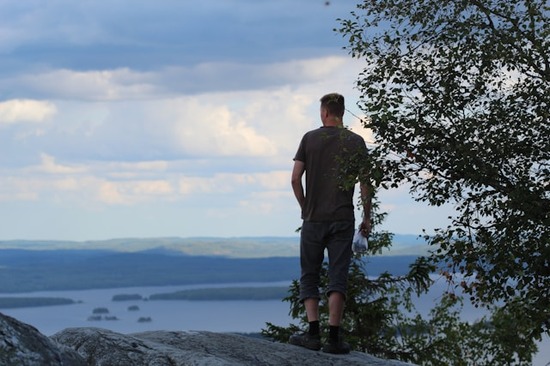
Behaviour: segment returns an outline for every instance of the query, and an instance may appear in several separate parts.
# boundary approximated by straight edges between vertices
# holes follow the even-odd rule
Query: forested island
[[[21,308],[28,307],[52,306],[57,305],[68,305],[77,303],[74,300],[65,298],[39,297],[0,297],[0,309]]]
[[[241,300],[267,300],[282,299],[288,296],[288,287],[229,287],[225,288],[215,288],[193,289],[180,291],[169,293],[154,294],[149,297],[149,300],[179,300],[202,301],[218,301]]]

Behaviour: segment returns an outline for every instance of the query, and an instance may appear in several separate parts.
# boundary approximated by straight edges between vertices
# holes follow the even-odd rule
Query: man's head
[[[345,104],[344,97],[337,93],[331,93],[323,96],[320,100],[321,104],[320,111],[321,115],[321,119],[324,124],[332,124],[336,122],[340,124],[342,123],[342,119],[345,111]]]

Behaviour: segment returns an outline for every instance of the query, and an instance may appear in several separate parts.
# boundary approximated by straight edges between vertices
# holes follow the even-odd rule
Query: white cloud
[[[303,81],[318,81],[333,77],[340,70],[346,67],[350,61],[350,57],[332,56],[325,57],[297,60],[293,60],[282,63],[273,64],[267,66],[268,70],[262,70],[262,72],[269,72],[270,76],[275,79],[294,80],[299,79]]]
[[[151,97],[156,91],[155,80],[155,75],[151,73],[133,71],[127,68],[118,68],[120,69],[106,70],[78,71],[66,69],[55,70],[32,74],[15,81],[25,86],[31,91],[40,95],[45,94],[62,98],[86,100],[124,100],[138,98]]]
[[[146,181],[126,181],[122,182],[114,181],[101,181],[96,192],[97,198],[100,202],[112,205],[132,205],[157,199],[170,196],[174,190],[170,182],[162,180],[148,180]]]
[[[79,181],[77,178],[71,177],[67,177],[67,178],[56,180],[53,185],[54,188],[59,191],[78,191],[80,187]]]
[[[353,104],[352,85],[353,77],[351,71],[356,65],[353,61],[346,63],[343,58],[320,58],[265,66],[266,75],[270,73],[272,68],[282,68],[288,64],[287,79],[281,78],[284,84],[275,88],[260,88],[244,91],[211,92],[194,95],[178,94],[170,86],[160,84],[162,71],[142,73],[128,70],[117,70],[109,72],[79,72],[65,70],[34,80],[46,90],[49,84],[62,89],[69,85],[61,95],[65,99],[56,101],[57,109],[54,123],[41,126],[40,131],[31,131],[27,128],[16,131],[17,135],[3,137],[3,141],[19,139],[26,144],[25,154],[45,152],[64,160],[82,159],[91,160],[145,161],[171,160],[191,157],[195,159],[238,157],[264,158],[264,171],[271,168],[265,164],[286,164],[291,161],[303,132],[320,125],[318,114],[318,100],[323,93],[337,90],[348,97],[348,104]],[[301,64],[300,68],[320,77],[302,82],[293,64]],[[165,89],[163,93],[150,95],[147,88],[139,88],[146,84],[153,90]],[[124,88],[141,91],[124,93]],[[247,73],[243,66],[240,77]],[[314,71],[318,68],[325,71]]]
[[[2,176],[2,183],[0,186],[0,202],[30,201],[34,201],[38,199],[39,195],[36,183],[27,179],[16,176]]]
[[[179,180],[179,194],[188,196],[199,193],[214,194],[225,194],[233,192],[243,192],[252,193],[266,191],[280,191],[278,190],[288,191],[290,186],[290,172],[282,171],[273,171],[266,173],[249,173],[245,174],[231,173],[221,173],[208,177],[181,177]]]
[[[99,185],[98,198],[101,202],[104,202],[110,204],[124,204],[128,203],[120,192],[117,186],[112,182],[103,182]]]
[[[56,106],[50,102],[25,99],[16,99],[3,102],[0,102],[0,125],[5,124],[26,123],[24,122],[39,123],[49,119],[57,112]]]
[[[253,192],[247,199],[239,201],[239,205],[250,212],[264,215],[268,215],[276,211],[287,210],[288,208],[288,203],[295,203],[294,207],[297,208],[298,204],[294,199],[294,197],[290,189],[285,189],[287,190]]]
[[[258,186],[269,190],[287,190],[290,186],[290,170],[288,171],[272,171],[268,173],[259,173],[254,175],[254,182],[258,184]]]
[[[0,50],[3,66],[0,71],[0,93],[12,99],[0,103],[0,202],[0,214],[6,227],[25,226],[20,230],[2,231],[3,237],[32,235],[89,237],[112,237],[132,233],[160,233],[164,235],[263,235],[292,233],[299,220],[299,211],[290,187],[289,176],[298,143],[306,131],[319,127],[319,98],[325,93],[340,92],[346,96],[347,107],[359,114],[353,106],[359,95],[353,84],[366,61],[352,59],[340,50],[345,40],[333,32],[338,17],[345,18],[356,4],[351,0],[312,4],[293,1],[229,1],[223,5],[213,0],[190,2],[170,0],[161,5],[150,2],[105,2],[60,0],[45,5],[39,0],[2,2],[0,6]],[[48,228],[43,215],[54,212],[65,218],[63,226],[73,228],[72,233]],[[368,141],[369,133],[347,116],[345,122]],[[224,217],[215,228],[209,224],[211,217]],[[398,199],[387,203],[399,206],[393,211],[400,212]]]
[[[165,161],[144,161],[140,162],[109,162],[105,168],[108,176],[113,178],[124,179],[135,179],[141,176],[146,175],[158,176],[167,170],[169,166],[169,163]]]
[[[161,180],[151,180],[147,181],[142,181],[132,182],[131,187],[132,193],[138,195],[152,196],[161,195],[166,195],[170,194],[174,191],[172,186],[169,182]]]
[[[276,147],[268,137],[263,135],[242,118],[225,105],[212,105],[204,100],[200,103],[197,99],[175,101],[169,108],[172,112],[175,143],[178,145],[179,149],[187,154],[198,156],[268,156],[276,153]]]
[[[80,166],[72,166],[64,165],[56,163],[55,159],[54,157],[44,153],[41,153],[41,165],[35,168],[35,170],[47,173],[54,174],[73,174],[85,172],[85,168]]]
[[[356,115],[354,116],[348,116],[346,120],[350,122],[344,122],[349,128],[353,132],[358,134],[363,137],[363,138],[367,144],[371,144],[375,141],[374,136],[372,130],[364,128],[361,121],[363,119],[367,117],[363,115]]]
[[[359,61],[343,56],[322,56],[296,60],[289,60],[260,64],[241,62],[208,61],[184,66],[167,66],[147,71],[122,67],[109,69],[75,70],[67,68],[53,69],[40,69],[31,73],[11,76],[3,81],[4,88],[16,89],[28,95],[34,95],[42,98],[93,101],[118,101],[123,100],[168,98],[177,95],[199,95],[207,93],[242,92],[289,86],[319,85],[325,81],[331,82],[337,88],[338,80],[343,75],[357,76]]]
[[[157,179],[124,181],[110,180],[90,175],[83,176],[49,177],[38,177],[31,175],[23,175],[6,179],[0,190],[0,201],[47,201],[60,203],[74,207],[93,209],[106,205],[122,205],[126,206],[161,200],[171,201],[179,197],[179,193],[174,194],[175,190],[171,182],[167,180]]]

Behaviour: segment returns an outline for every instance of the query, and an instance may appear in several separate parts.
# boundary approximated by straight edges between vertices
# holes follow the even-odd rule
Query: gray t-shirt
[[[302,219],[306,221],[329,221],[354,220],[354,208],[353,204],[354,184],[349,184],[350,179],[356,178],[367,156],[367,148],[362,137],[344,128],[338,127],[322,127],[306,133],[302,139],[294,159],[303,162],[305,166],[305,201],[302,213]],[[346,180],[348,184],[344,187]]]

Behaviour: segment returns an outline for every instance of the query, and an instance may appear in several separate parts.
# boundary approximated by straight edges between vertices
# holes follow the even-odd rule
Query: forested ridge
[[[196,256],[184,255],[166,251],[162,254],[148,251],[128,253],[102,250],[33,250],[5,249],[0,251],[0,293],[16,293],[36,291],[69,290],[147,286],[230,283],[289,281],[299,277],[299,257],[240,258],[231,258],[219,256]],[[366,259],[368,275],[376,275],[385,271],[396,273],[406,273],[409,264],[415,260],[416,256],[380,256]]]

